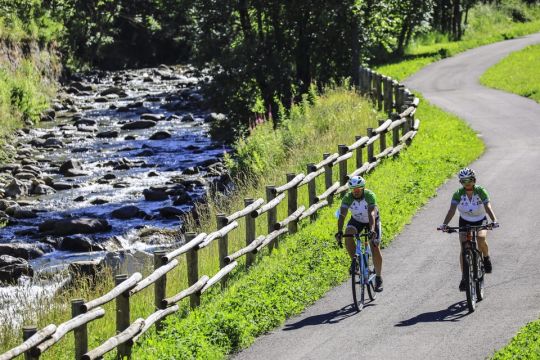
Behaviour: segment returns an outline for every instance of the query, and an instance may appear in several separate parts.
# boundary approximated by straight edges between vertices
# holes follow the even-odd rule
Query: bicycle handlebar
[[[450,233],[454,233],[460,231],[458,230],[469,231],[492,230],[493,230],[494,226],[495,223],[489,223],[491,224],[479,225],[467,225],[462,227],[456,226],[458,227],[453,227],[447,226],[446,228],[446,232]],[[440,227],[436,229],[442,231],[444,230],[440,228]]]

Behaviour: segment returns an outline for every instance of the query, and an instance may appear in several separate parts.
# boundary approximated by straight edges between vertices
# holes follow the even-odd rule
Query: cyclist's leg
[[[352,260],[354,258],[356,251],[356,245],[355,238],[350,236],[346,236],[348,237],[345,237],[345,246],[348,253]],[[348,223],[347,224],[345,232],[346,235],[353,235],[357,233],[362,230],[359,227],[358,222],[351,217]]]
[[[380,220],[377,219],[376,227],[377,237],[376,239],[370,242],[373,256],[373,261],[375,269],[377,276],[382,276],[382,261],[383,263],[382,254],[380,249],[380,245],[382,234],[382,229],[381,225]]]

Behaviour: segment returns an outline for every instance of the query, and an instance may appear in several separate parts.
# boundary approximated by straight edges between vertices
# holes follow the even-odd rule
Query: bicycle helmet
[[[364,178],[360,176],[354,176],[349,179],[348,184],[349,189],[360,188],[364,188],[366,183]]]
[[[472,169],[468,168],[464,168],[460,170],[458,174],[458,177],[460,180],[473,178],[474,180],[475,178],[475,173]]]

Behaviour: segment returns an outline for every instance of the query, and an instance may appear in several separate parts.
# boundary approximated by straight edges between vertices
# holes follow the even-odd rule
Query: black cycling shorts
[[[352,217],[351,217],[348,223],[347,224],[347,228],[351,227],[355,229],[357,233],[359,233],[365,230],[369,231],[369,223],[363,223],[358,221]],[[376,230],[377,235],[376,239],[372,240],[373,245],[379,245],[381,241],[382,233],[381,223],[378,217],[376,220],[375,232]]]

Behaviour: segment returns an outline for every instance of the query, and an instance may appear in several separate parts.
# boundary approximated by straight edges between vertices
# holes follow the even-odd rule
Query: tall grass
[[[488,4],[478,4],[470,11],[468,24],[465,29],[465,33],[461,41],[449,41],[447,36],[434,32],[420,36],[414,40],[406,50],[405,60],[401,60],[395,63],[382,65],[376,67],[379,72],[397,79],[402,80],[413,74],[425,66],[440,59],[451,56],[469,49],[499,41],[510,39],[540,31],[540,5],[534,5],[528,6],[519,1],[511,0],[501,1],[498,6],[494,3]]]
[[[540,45],[534,45],[517,52],[511,54],[489,69],[483,74],[480,80],[484,85],[514,93],[526,97],[530,98],[540,103]]]

